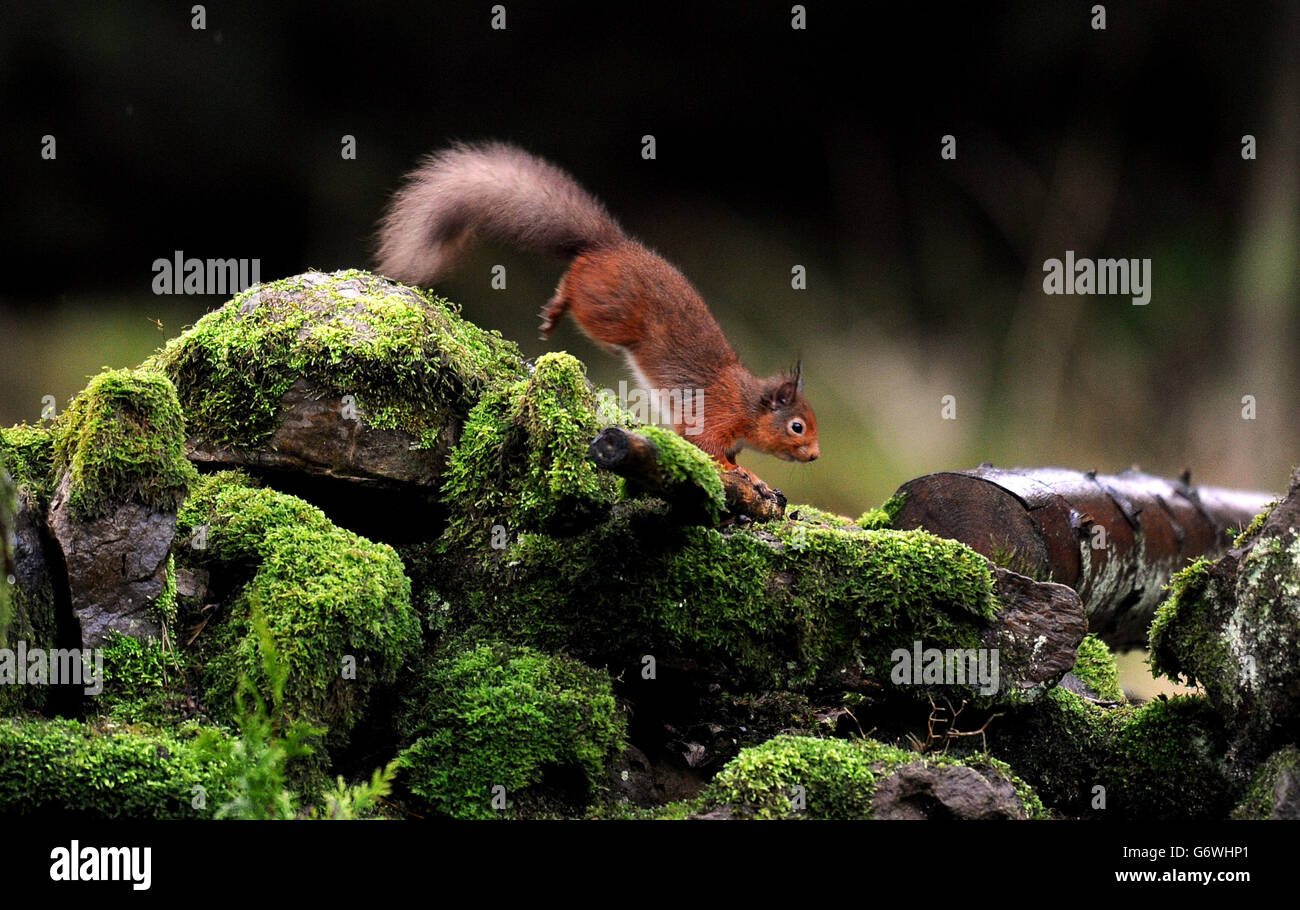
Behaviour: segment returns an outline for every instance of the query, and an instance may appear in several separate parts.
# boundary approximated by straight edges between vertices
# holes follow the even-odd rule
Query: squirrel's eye
[[[791,432],[797,435],[801,435],[804,431],[804,425],[798,420],[794,420],[788,425]]]

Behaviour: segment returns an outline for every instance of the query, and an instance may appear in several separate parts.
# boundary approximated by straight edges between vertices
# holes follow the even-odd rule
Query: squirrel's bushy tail
[[[518,148],[504,143],[458,144],[427,157],[395,195],[381,223],[378,238],[378,272],[398,281],[426,285],[447,272],[475,237],[483,237],[568,258],[588,249],[622,241],[623,231],[602,206],[566,172]]]

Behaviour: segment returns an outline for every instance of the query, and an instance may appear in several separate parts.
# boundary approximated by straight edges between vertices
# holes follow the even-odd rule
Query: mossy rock
[[[97,375],[60,416],[54,430],[53,473],[57,480],[45,523],[56,542],[83,647],[99,647],[113,631],[145,638],[161,637],[163,620],[152,608],[165,591],[167,563],[175,532],[176,510],[197,473],[184,454],[184,422],[172,383],[164,376],[146,371],[110,370]]]
[[[1067,817],[1121,818],[1127,820],[1203,820],[1225,817],[1239,788],[1225,758],[1227,738],[1224,726],[1204,698],[1186,697],[1159,700],[1140,706],[1101,706],[1059,686],[1038,702],[1013,711],[990,722],[985,739],[990,751],[1006,762],[1036,790],[1046,806]]]
[[[83,724],[70,720],[0,719],[0,815],[50,815],[91,819],[210,818],[217,807],[233,793],[233,771],[199,747],[197,728],[174,733],[133,726],[130,730],[110,724]]]
[[[12,614],[12,590],[16,583],[15,571],[16,521],[18,506],[17,488],[5,467],[4,453],[0,449],[0,646],[7,645],[7,635]]]
[[[412,745],[401,753],[402,779],[419,809],[459,819],[573,814],[583,810],[603,784],[607,764],[622,750],[625,722],[612,694],[608,675],[567,657],[547,655],[531,648],[486,642],[463,650],[454,645],[443,648],[408,697],[400,728]]]
[[[199,682],[202,703],[222,721],[235,720],[234,698],[243,677],[265,691],[261,645],[254,626],[261,616],[288,673],[281,710],[285,716],[331,730],[327,744],[342,746],[376,690],[390,685],[420,644],[419,620],[410,605],[410,584],[395,551],[333,525],[320,510],[299,499],[259,486],[236,471],[203,476],[194,486],[179,515],[180,538],[189,543],[177,552],[180,568],[207,571],[215,589],[226,591],[226,604],[182,655]]]
[[[1288,746],[1277,751],[1258,768],[1242,802],[1234,811],[1232,817],[1236,819],[1300,819],[1300,750],[1293,746]]]
[[[984,739],[990,752],[1008,763],[1016,772],[1033,786],[1045,805],[1065,816],[1079,817],[1091,814],[1095,787],[1101,785],[1114,737],[1129,715],[1129,709],[1110,709],[1097,706],[1063,687],[1056,687],[1039,701],[991,721]],[[959,746],[955,751],[961,755],[964,750]]]
[[[1225,818],[1234,805],[1240,789],[1226,760],[1228,736],[1221,719],[1203,697],[1183,696],[1169,699],[1160,698],[1137,709],[1117,733],[1101,782],[1107,789],[1107,811],[1129,820],[1204,820]]]
[[[109,370],[95,376],[58,419],[54,432],[53,477],[67,479],[67,499],[73,520],[87,521],[106,516],[118,505],[133,501],[159,511],[175,511],[196,474],[185,453],[184,420],[173,384],[165,376],[143,371]]]
[[[14,648],[21,641],[29,648],[51,649],[55,644],[57,631],[54,586],[44,540],[44,510],[49,501],[53,460],[53,438],[49,429],[21,426],[0,430],[0,535],[0,647]],[[45,709],[50,690],[43,686],[0,685],[0,716]]]
[[[1150,631],[1153,669],[1158,673],[1204,686],[1207,698],[1232,730],[1232,752],[1245,764],[1260,760],[1280,745],[1300,739],[1300,536],[1286,528],[1276,535],[1268,533],[1269,522],[1245,551],[1235,551],[1214,564],[1200,560],[1171,579],[1168,598],[1159,608]]]
[[[596,665],[639,673],[643,655],[654,655],[661,665],[681,661],[713,668],[727,685],[790,689],[855,666],[888,681],[894,650],[923,639],[927,647],[979,648],[980,632],[997,610],[988,561],[964,545],[919,531],[859,531],[788,519],[743,530],[677,526],[663,503],[641,502],[619,505],[608,522],[588,532],[565,538],[528,533],[487,565],[481,558],[424,562],[432,576],[427,580],[450,609],[445,622],[452,632],[475,630],[549,651],[565,651]],[[960,696],[982,697],[970,686]]]
[[[561,533],[594,525],[604,518],[618,493],[616,478],[598,470],[588,456],[589,445],[600,429],[594,394],[581,363],[566,353],[549,353],[539,357],[527,378],[491,388],[471,411],[450,460],[441,496],[451,517],[442,546],[488,554],[524,532],[542,530]]]
[[[312,272],[253,287],[201,319],[143,365],[166,374],[176,384],[187,419],[189,456],[212,467],[243,468],[267,477],[375,535],[392,525],[394,538],[411,531],[398,520],[403,509],[434,502],[448,455],[466,414],[491,385],[523,378],[524,365],[515,345],[464,320],[450,302],[360,270]],[[418,525],[441,525],[440,517],[423,514]]]
[[[780,735],[760,745],[742,750],[717,776],[695,806],[696,813],[730,818],[855,820],[877,818],[1042,818],[1046,813],[1031,788],[1012,774],[1006,765],[988,757],[973,757],[964,761],[947,756],[925,756],[868,739],[844,740]]]

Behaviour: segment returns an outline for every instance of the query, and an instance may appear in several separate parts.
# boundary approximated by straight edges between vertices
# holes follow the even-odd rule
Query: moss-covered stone
[[[522,362],[515,345],[462,319],[452,303],[362,271],[312,272],[250,288],[167,344],[145,367],[164,371],[177,386],[192,433],[212,443],[237,448],[253,448],[266,440],[277,427],[285,394],[300,379],[319,394],[351,395],[369,427],[404,430],[429,449],[448,425],[458,420],[489,384],[522,376]]]
[[[1236,788],[1225,760],[1226,736],[1224,725],[1203,698],[1187,697],[1156,701],[1142,706],[1101,707],[1059,687],[1038,702],[1013,711],[989,724],[986,738],[989,750],[1005,761],[1033,787],[1047,806],[1068,817],[1120,818],[1130,820],[1186,820],[1222,818],[1232,806]]]
[[[199,681],[204,704],[223,720],[234,720],[234,697],[242,676],[265,687],[260,641],[253,628],[260,615],[288,672],[282,707],[285,716],[330,729],[333,743],[341,743],[361,715],[374,689],[393,684],[399,669],[420,645],[419,620],[409,604],[410,586],[395,551],[332,525],[320,510],[297,498],[259,487],[235,471],[203,476],[194,486],[179,515],[180,538],[191,542],[178,553],[185,567],[205,569],[232,591],[226,612],[209,622],[185,658]]]
[[[893,651],[923,640],[926,647],[979,648],[979,630],[997,609],[987,562],[968,547],[918,531],[863,531],[831,528],[791,519],[747,530],[676,526],[669,518],[667,507],[651,502],[621,505],[608,523],[586,533],[565,539],[528,533],[489,566],[446,562],[434,564],[433,586],[452,607],[452,629],[476,629],[548,651],[567,651],[594,664],[638,668],[642,655],[686,659],[715,667],[729,682],[788,689],[812,680],[821,672],[859,666],[887,681]]]
[[[1200,560],[1177,575],[1169,584],[1169,597],[1159,608],[1150,632],[1153,669],[1170,677],[1187,679],[1204,687],[1207,698],[1233,730],[1233,752],[1247,761],[1260,760],[1276,748],[1300,737],[1300,575],[1300,536],[1284,529],[1280,536],[1257,536],[1247,550],[1231,554],[1212,564]]]
[[[443,546],[491,550],[495,526],[506,533],[497,532],[499,542],[529,530],[563,530],[568,526],[590,524],[605,512],[616,496],[615,478],[598,470],[588,457],[588,446],[600,429],[595,410],[595,398],[581,363],[565,353],[550,353],[539,357],[529,378],[495,387],[486,392],[467,418],[459,442],[452,455],[441,495],[451,515]]]
[[[1222,721],[1203,697],[1179,697],[1170,699],[1159,699],[1137,709],[1118,731],[1102,781],[1107,787],[1107,810],[1127,819],[1160,820],[1187,820],[1224,818],[1235,803],[1236,787],[1225,760],[1228,738]]]
[[[614,700],[608,675],[566,657],[546,655],[530,648],[498,644],[482,644],[463,650],[450,646],[430,666],[417,687],[407,696],[403,732],[414,743],[401,753],[402,779],[420,808],[457,818],[492,818],[580,811],[602,785],[606,763],[623,748],[624,720]],[[504,788],[505,808],[494,809],[494,788]]]
[[[760,745],[745,749],[717,775],[694,808],[708,812],[709,807],[728,806],[732,817],[763,819],[870,819],[876,816],[876,801],[879,785],[905,766],[939,768],[966,766],[988,778],[1000,779],[1013,787],[1023,818],[1045,818],[1045,810],[1031,788],[1013,775],[1006,764],[985,756],[961,760],[945,755],[925,756],[868,739],[850,740],[822,739],[800,736],[778,736]]]
[[[47,428],[19,426],[0,430],[0,475],[8,474],[11,482],[4,504],[0,504],[3,557],[0,563],[0,647],[15,647],[18,642],[24,642],[28,648],[48,649],[54,646],[57,628],[53,582],[46,565],[41,528],[52,491],[53,457],[53,435]],[[0,715],[43,710],[48,700],[48,686],[0,686]]]
[[[197,729],[168,733],[139,727],[125,728],[109,724],[87,725],[68,720],[0,719],[0,815],[56,814],[81,818],[208,818],[231,793],[230,769],[197,747]]]
[[[15,527],[18,505],[17,488],[6,469],[3,451],[0,451],[0,646],[7,645],[7,635],[12,615],[12,590],[17,582],[14,575],[16,535]]]
[[[1272,754],[1257,770],[1240,805],[1232,813],[1232,818],[1249,820],[1264,819],[1300,819],[1300,750],[1293,746],[1288,746]]]
[[[1123,702],[1125,697],[1120,684],[1118,668],[1114,656],[1107,645],[1097,636],[1090,634],[1083,639],[1078,648],[1075,664],[1071,672],[1101,700],[1115,702]]]
[[[185,423],[172,383],[164,376],[143,371],[109,370],[96,376],[59,417],[54,440],[54,476],[68,475],[70,481],[68,501],[75,519],[90,520],[104,516],[117,505],[132,501],[163,511],[175,510],[196,474],[184,451]]]
[[[0,458],[18,488],[18,492],[28,497],[37,509],[43,513],[48,506],[53,493],[54,481],[54,434],[50,428],[21,425],[0,429]]]
[[[1127,718],[1131,709],[1109,709],[1096,706],[1072,692],[1056,686],[1034,704],[1020,708],[990,722],[984,739],[990,752],[1006,762],[1029,783],[1047,806],[1066,816],[1076,817],[1092,815],[1096,786],[1104,786],[1105,771],[1115,735]],[[959,746],[955,751],[960,755],[964,750]]]

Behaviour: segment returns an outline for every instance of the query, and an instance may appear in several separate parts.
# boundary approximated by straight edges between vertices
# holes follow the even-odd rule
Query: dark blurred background
[[[0,138],[4,279],[0,284],[0,424],[39,420],[44,394],[65,404],[101,366],[132,366],[222,299],[153,295],[151,262],[160,257],[259,257],[263,280],[304,271],[371,265],[371,233],[389,195],[420,155],[453,139],[508,138],[565,166],[604,201],[624,226],[679,266],[703,293],[740,356],[756,372],[775,372],[801,355],[821,428],[823,458],[807,466],[750,454],[741,460],[790,496],[856,516],[914,475],[981,463],[1192,473],[1200,483],[1281,490],[1300,452],[1296,402],[1300,27],[1296,4],[1106,3],[1106,30],[1092,29],[1092,3],[967,4],[885,11],[866,4],[807,3],[807,30],[791,29],[791,2],[613,4],[506,2],[507,30],[491,30],[491,3],[206,3],[206,30],[193,30],[191,3],[6,4],[0,15]],[[486,248],[441,287],[472,319],[517,341],[529,355],[565,348],[586,361],[597,385],[616,386],[625,369],[566,323],[549,344],[537,339],[537,316],[563,266],[528,254]],[[1042,261],[1069,251],[1080,257],[1151,258],[1154,280],[1150,305],[1134,307],[1127,296],[1045,296]],[[490,290],[489,267],[507,264],[508,291]],[[790,288],[792,265],[807,266],[807,291]],[[942,396],[956,396],[957,421],[940,420]],[[940,159],[942,135],[957,137],[957,160]],[[356,136],[358,159],[341,160],[342,136]],[[642,135],[656,136],[658,159],[641,159]],[[1242,160],[1242,135],[1257,137],[1257,160]],[[44,135],[56,137],[57,160],[41,160]],[[1242,419],[1242,396],[1255,396],[1256,420]]]

